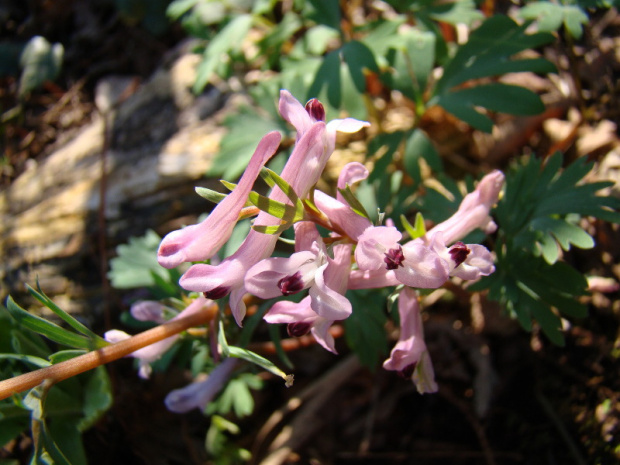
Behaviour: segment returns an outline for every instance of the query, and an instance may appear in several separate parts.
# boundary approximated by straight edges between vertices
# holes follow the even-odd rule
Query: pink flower
[[[152,321],[160,324],[165,322],[164,313],[165,306],[159,301],[144,300],[136,302],[130,307],[130,313],[135,320],[144,321]]]
[[[177,413],[184,413],[196,408],[204,410],[209,402],[219,393],[231,376],[238,363],[238,359],[231,358],[227,358],[210,373],[204,381],[195,382],[182,388],[171,391],[166,397],[164,401],[167,408],[171,411]]]
[[[403,376],[411,378],[416,386],[419,393],[437,392],[438,388],[434,378],[434,372],[431,360],[424,340],[423,327],[416,291],[406,287],[401,292],[399,297],[398,308],[400,319],[400,335],[398,341],[392,350],[389,358],[384,362],[383,367],[387,370],[397,371]]]
[[[454,215],[443,222],[438,224],[429,231],[428,234],[442,232],[445,243],[450,244],[464,237],[475,229],[481,229],[488,234],[496,231],[496,226],[489,214],[491,208],[497,201],[505,179],[504,174],[496,170],[483,177],[474,191],[466,195]]]
[[[344,120],[334,120],[326,125],[324,121],[324,111],[319,101],[311,101],[305,108],[284,89],[281,93],[279,108],[281,115],[297,128],[297,140],[292,153],[280,176],[289,183],[299,197],[303,199],[318,180],[335,145],[336,131],[354,132],[369,124],[349,118]],[[252,230],[236,252],[216,266],[200,264],[193,265],[183,276],[180,281],[181,286],[188,290],[202,292],[209,298],[216,299],[230,294],[230,305],[237,323],[241,324],[246,310],[242,298],[245,293],[244,278],[247,270],[261,260],[270,256],[274,249],[278,236],[259,233]],[[281,221],[262,211],[255,221],[255,225],[278,225]],[[274,188],[269,197],[280,202],[288,202],[287,196],[278,188]]]
[[[417,239],[402,246],[398,243],[402,236],[400,232],[393,227],[383,226],[367,228],[360,237],[355,253],[355,257],[360,269],[374,271],[379,269],[392,270],[396,279],[405,285],[418,288],[437,288],[444,284],[450,274],[450,266],[444,257],[440,256],[433,247],[428,245],[422,239]]]
[[[314,285],[315,274],[320,267],[327,264],[327,250],[313,222],[300,222],[295,225],[296,241],[296,252],[289,257],[273,257],[262,260],[250,268],[245,275],[245,285],[246,291],[258,297],[265,299],[295,294]]]
[[[163,354],[169,350],[179,337],[179,335],[175,335],[133,352],[130,356],[139,360],[139,377],[148,379],[152,371],[150,364],[160,359]],[[196,299],[182,311],[170,320],[171,321],[200,312],[214,304],[212,301],[201,296]],[[115,343],[132,337],[123,331],[114,329],[106,332],[104,335],[105,340],[111,343]]]
[[[360,272],[352,272],[350,285],[360,288],[372,285],[373,280],[383,284],[394,279],[403,284],[417,288],[438,288],[451,276],[456,276],[470,281],[494,272],[493,260],[489,251],[481,245],[457,243],[447,248],[447,246],[477,228],[481,228],[487,232],[492,232],[496,227],[489,214],[491,208],[496,201],[503,184],[504,176],[500,171],[494,171],[481,180],[475,191],[465,196],[456,213],[450,218],[431,229],[424,237],[415,239],[401,246],[399,242],[403,235],[393,226],[372,226],[367,228],[359,235],[355,256]],[[385,276],[381,275],[381,269],[385,269]]]
[[[298,303],[287,301],[277,301],[264,316],[265,321],[271,324],[287,324],[287,328],[288,334],[292,337],[300,337],[310,332],[318,343],[324,348],[330,352],[337,353],[335,347],[335,342],[329,331],[333,321],[319,316],[311,307],[311,297],[307,296]]]
[[[268,323],[286,323],[290,335],[296,337],[302,336],[310,331],[320,345],[331,352],[336,353],[333,337],[329,334],[329,328],[333,322],[348,318],[352,312],[351,304],[344,295],[347,289],[351,255],[351,244],[338,244],[333,247],[334,258],[327,257],[327,263],[317,268],[314,277],[314,282],[309,291],[310,295],[298,303],[286,301],[280,301],[273,305],[264,318]]]
[[[201,261],[211,258],[229,238],[255,181],[261,169],[277,150],[282,136],[277,132],[272,132],[263,137],[236,188],[225,199],[220,202],[203,222],[171,232],[162,240],[158,252],[158,263],[166,268],[173,268],[184,262]]]

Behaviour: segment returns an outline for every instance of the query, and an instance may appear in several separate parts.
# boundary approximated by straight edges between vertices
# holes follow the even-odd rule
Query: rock
[[[88,312],[95,310],[101,300],[101,258],[98,242],[101,224],[105,224],[106,251],[108,258],[114,255],[115,246],[151,228],[163,234],[213,207],[193,192],[196,184],[216,188],[216,182],[203,179],[225,131],[220,121],[237,105],[240,98],[227,98],[214,87],[198,98],[191,94],[196,56],[189,54],[177,58],[168,69],[161,69],[147,82],[132,90],[134,80],[115,77],[100,83],[96,102],[101,112],[77,136],[52,152],[41,163],[34,163],[6,189],[0,193],[0,251],[4,259],[0,268],[2,283],[0,291],[3,298],[9,293],[15,296],[24,291],[24,283],[34,284],[37,276],[44,291],[69,303],[68,311]],[[104,222],[100,216],[102,179],[105,192]]]

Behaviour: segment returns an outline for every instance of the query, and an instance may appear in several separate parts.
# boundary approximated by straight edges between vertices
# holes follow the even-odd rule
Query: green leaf
[[[217,191],[203,187],[197,186],[195,188],[195,192],[202,197],[216,204],[218,204],[227,197],[227,194],[221,193]]]
[[[286,380],[290,377],[276,366],[273,362],[249,350],[233,346],[228,346],[228,356],[242,359],[259,366],[264,369]]]
[[[156,283],[152,275],[154,274],[167,281],[170,281],[174,279],[169,271],[160,266],[157,260],[157,252],[161,239],[154,231],[148,230],[143,237],[133,237],[129,239],[128,244],[119,245],[116,250],[118,256],[110,260],[110,269],[108,276],[113,287],[117,289],[125,289],[147,287],[153,287]]]
[[[41,368],[52,365],[49,361],[39,357],[29,355],[6,353],[0,353],[0,360],[15,360],[29,364],[33,365],[37,368]]]
[[[282,362],[288,369],[292,370],[294,366],[290,359],[283,348],[281,342],[280,331],[278,325],[270,324],[268,326],[269,334],[271,339],[274,344],[276,350],[276,354]]]
[[[435,62],[436,35],[428,31],[422,31],[418,29],[409,29],[403,37],[404,52],[407,60],[407,64],[418,101],[427,88],[427,83],[434,68]]]
[[[5,403],[0,404],[0,443],[4,445],[10,443],[8,442],[20,435],[24,431],[28,428],[30,416],[29,411],[10,403],[3,402]],[[0,464],[4,463],[0,459]],[[19,461],[14,464],[19,465]]]
[[[378,67],[372,51],[367,46],[361,42],[353,40],[347,43],[341,48],[342,57],[348,68],[352,79],[357,91],[361,94],[365,93],[366,89],[366,70],[374,72],[378,72]]]
[[[582,26],[588,23],[589,19],[587,15],[580,6],[567,4],[557,4],[545,1],[531,3],[520,9],[518,15],[523,18],[537,21],[538,31],[549,32],[558,31],[563,24],[566,29],[573,38],[580,39],[583,32]]]
[[[336,30],[340,30],[340,24],[341,18],[339,2],[335,2],[332,0],[307,0],[307,3],[313,7],[315,11],[307,11],[304,16],[318,23],[327,26]]]
[[[28,285],[26,285],[28,292],[36,299],[55,313],[55,314],[76,331],[84,335],[92,340],[95,348],[100,348],[109,345],[106,341],[59,307],[47,296],[41,290],[37,280],[37,291]]]
[[[23,402],[26,407],[31,411],[32,427],[34,446],[34,452],[33,463],[51,463],[55,465],[71,465],[71,463],[58,447],[54,441],[48,430],[45,419],[45,405],[50,385],[43,384],[29,391]]]
[[[355,196],[352,192],[350,186],[347,184],[345,188],[343,189],[338,188],[338,190],[353,211],[357,214],[365,218],[369,219],[369,215],[359,200]]]
[[[173,20],[177,20],[183,15],[193,8],[197,4],[202,0],[173,0],[169,5],[165,13]]]
[[[254,409],[254,400],[247,384],[241,379],[233,379],[228,382],[226,387],[220,396],[219,404],[221,413],[227,413],[232,408],[236,416],[240,418],[251,414]]]
[[[323,61],[317,71],[313,82],[308,90],[307,99],[319,97],[323,89],[326,88],[327,95],[327,99],[330,105],[335,108],[340,108],[342,96],[340,65],[340,50],[336,50],[329,53],[324,57]]]
[[[307,54],[316,55],[322,55],[326,52],[328,45],[339,37],[339,33],[332,28],[322,25],[318,25],[307,29],[305,33],[300,39],[298,43],[302,45],[304,51],[296,53],[302,57]],[[295,50],[291,52],[291,56],[296,56]]]
[[[252,21],[252,16],[248,14],[242,14],[234,17],[211,41],[205,50],[203,60],[198,67],[196,80],[193,87],[195,93],[200,93],[209,82],[217,67],[223,62],[228,62],[232,53],[240,48],[242,43],[250,28]]]
[[[436,21],[455,25],[462,24],[471,25],[473,22],[484,18],[484,14],[476,9],[476,3],[472,0],[432,1],[426,1],[414,2],[414,11],[427,15]],[[416,7],[418,3],[422,7]]]
[[[426,230],[423,217],[421,213],[417,211],[415,219],[415,225],[411,225],[411,224],[404,215],[400,215],[401,222],[403,226],[409,235],[411,240],[424,236],[426,234]]]
[[[355,353],[363,364],[369,368],[374,369],[387,352],[387,341],[384,328],[387,319],[384,310],[385,305],[383,295],[377,292],[359,292],[348,292],[347,297],[351,302],[354,310],[350,317],[344,321],[346,332],[346,339],[349,346]]]
[[[444,68],[444,72],[434,91],[434,95],[440,95],[447,92],[455,86],[472,79],[495,76],[511,72],[531,71],[537,73],[547,73],[556,71],[554,65],[546,60],[542,59],[510,59],[513,55],[530,48],[535,48],[550,42],[554,39],[553,35],[546,33],[526,34],[527,24],[520,26],[510,18],[502,15],[494,15],[483,22],[481,26],[472,32],[467,43],[461,46],[453,58]]]
[[[475,107],[482,107],[490,110],[520,115],[529,115],[538,113],[544,110],[541,100],[536,94],[524,88],[496,83],[459,89],[454,88],[470,80],[497,76],[508,73],[521,72],[549,73],[555,71],[553,64],[544,59],[513,59],[514,55],[524,50],[537,47],[553,40],[553,35],[545,33],[526,34],[527,23],[520,26],[507,16],[494,15],[483,22],[481,26],[472,32],[467,43],[461,46],[451,60],[445,65],[443,75],[436,85],[428,105],[440,105],[452,114],[478,129],[488,132],[492,130],[492,121],[485,115],[477,111]]]
[[[93,349],[94,342],[80,335],[74,333],[44,319],[29,313],[17,305],[10,295],[7,299],[6,307],[15,320],[24,327],[44,336],[53,341],[66,346],[85,349]]]
[[[420,160],[424,159],[433,170],[437,172],[443,171],[442,163],[438,153],[433,144],[423,130],[419,129],[414,129],[409,135],[406,140],[403,159],[403,163],[406,171],[418,185],[422,184],[422,178]]]
[[[260,195],[253,191],[249,193],[248,198],[250,202],[262,211],[266,212],[275,217],[289,223],[294,219],[297,211],[293,206],[279,202],[268,197]]]
[[[260,172],[261,177],[266,181],[268,185],[272,188],[277,185],[296,208],[303,210],[303,205],[291,185],[285,180],[272,170],[263,167]]]
[[[538,30],[544,32],[550,32],[557,31],[561,26],[563,22],[563,9],[562,5],[555,4],[547,1],[529,3],[519,10],[518,15],[522,18],[530,20],[537,20]]]
[[[564,24],[567,30],[571,34],[573,38],[580,39],[583,33],[583,25],[588,24],[589,20],[588,16],[582,9],[575,5],[564,5]]]
[[[90,428],[111,408],[113,403],[112,387],[106,368],[101,366],[89,373],[88,380],[84,387],[84,394],[82,408],[83,417],[77,426],[77,429],[82,432]]]
[[[250,109],[244,109],[239,112],[227,117],[224,124],[229,129],[220,142],[220,149],[206,174],[210,177],[222,177],[226,179],[237,179],[246,168],[259,142],[264,135],[273,130],[281,130],[282,126],[272,118],[261,115]]]
[[[77,350],[63,350],[50,355],[49,359],[52,364],[57,364],[84,354],[87,352],[84,350]]]
[[[371,183],[385,176],[386,168],[392,163],[393,158],[404,138],[405,133],[401,131],[397,131],[392,133],[384,133],[377,136],[368,143],[368,155],[377,157],[379,153],[383,152],[379,157],[375,159],[374,168],[368,177],[367,182]]]
[[[492,121],[477,111],[475,107],[481,107],[493,111],[517,115],[535,115],[544,111],[544,104],[537,94],[523,87],[498,83],[494,83],[467,88],[447,93],[437,98],[436,103],[477,129],[490,133],[492,129]]]
[[[531,297],[528,291],[524,292],[521,300],[522,304],[527,306],[529,311],[537,321],[546,336],[555,344],[559,346],[564,346],[565,342],[562,330],[561,319],[547,306],[539,300]]]
[[[279,53],[283,44],[290,39],[302,26],[302,22],[298,14],[290,11],[285,13],[281,20],[273,27],[271,29],[267,35],[257,43],[260,49],[259,53],[268,58],[273,63],[272,57],[280,58],[283,54]]]

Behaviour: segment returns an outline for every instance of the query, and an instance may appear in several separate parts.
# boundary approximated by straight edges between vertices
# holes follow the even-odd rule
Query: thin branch
[[[126,356],[140,349],[177,334],[189,328],[207,323],[217,316],[217,306],[214,305],[201,312],[168,322],[127,339],[69,360],[28,373],[23,374],[0,382],[0,400],[35,387],[47,379],[56,383]]]

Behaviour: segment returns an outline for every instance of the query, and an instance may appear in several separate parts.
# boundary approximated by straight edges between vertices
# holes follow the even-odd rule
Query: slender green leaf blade
[[[92,349],[94,344],[92,341],[80,335],[74,333],[44,319],[29,313],[17,305],[10,295],[7,299],[6,306],[13,318],[26,328],[44,336],[53,341],[66,346],[85,349]]]

